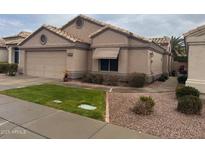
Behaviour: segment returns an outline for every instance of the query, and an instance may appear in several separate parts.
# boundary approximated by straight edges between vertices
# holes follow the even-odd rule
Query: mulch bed
[[[133,129],[137,130],[137,131],[157,136],[163,138],[205,138],[205,104],[201,115],[187,115],[180,113],[176,111],[177,103],[174,92],[168,92],[166,93],[109,93],[108,97],[109,101],[110,122],[115,124]],[[154,114],[146,116],[137,115],[131,111],[136,101],[141,95],[146,96],[152,96],[156,103],[154,109]]]

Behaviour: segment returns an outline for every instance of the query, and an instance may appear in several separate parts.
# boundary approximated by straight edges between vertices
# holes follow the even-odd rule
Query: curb
[[[109,123],[110,122],[109,117],[109,103],[108,98],[109,92],[106,91],[106,101],[105,99],[106,103],[106,111],[105,115],[106,113],[105,118],[105,122]]]

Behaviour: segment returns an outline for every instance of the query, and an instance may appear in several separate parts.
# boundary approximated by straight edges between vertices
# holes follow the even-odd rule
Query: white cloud
[[[56,14],[52,15],[52,14],[50,15],[43,15],[39,17],[39,22],[43,22],[41,23],[46,24],[57,26],[57,27],[61,26],[65,24],[74,17],[77,15],[67,14]]]
[[[185,14],[187,15],[180,14],[182,15],[172,14],[173,15],[165,14],[91,14],[87,16],[93,17],[99,20],[101,20],[107,23],[113,24],[126,29],[135,33],[146,37],[163,36],[165,35],[170,36],[174,35],[175,36],[179,36],[191,29],[203,24],[205,24],[205,15],[195,14],[197,15],[193,15]],[[29,31],[34,31],[43,24],[48,24],[53,25],[59,27],[65,24],[77,15],[71,14],[58,14],[38,15],[32,14],[34,15],[9,15],[5,16],[0,14],[0,36],[6,36],[15,34],[20,31],[24,30]]]
[[[14,26],[19,27],[23,26],[23,23],[19,22],[21,21],[15,20],[1,19],[0,20],[0,26]]]

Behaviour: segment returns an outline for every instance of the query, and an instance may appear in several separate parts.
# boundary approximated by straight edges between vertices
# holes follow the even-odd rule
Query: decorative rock
[[[53,102],[59,104],[63,102],[59,100],[53,100]]]
[[[95,110],[97,107],[90,105],[86,104],[82,104],[77,107],[87,110]]]

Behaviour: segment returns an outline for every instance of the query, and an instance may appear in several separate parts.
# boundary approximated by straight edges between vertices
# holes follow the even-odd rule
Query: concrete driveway
[[[5,90],[10,89],[23,87],[33,85],[37,85],[45,83],[59,82],[59,80],[50,79],[44,78],[35,77],[25,76],[21,75],[13,77],[4,75],[5,74],[0,74],[0,91],[3,90]]]
[[[62,139],[77,139],[75,138],[84,139],[93,139],[106,138],[110,139],[114,138],[138,138],[142,139],[147,138],[157,138],[150,135],[142,134],[132,130],[114,125],[103,122],[85,117],[70,113],[58,110],[29,102],[6,96],[0,94],[0,138],[11,139],[41,139],[45,138]]]

